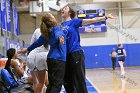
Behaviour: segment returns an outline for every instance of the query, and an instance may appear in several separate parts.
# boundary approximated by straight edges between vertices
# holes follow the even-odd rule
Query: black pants
[[[48,75],[49,85],[47,87],[46,93],[60,93],[62,86],[64,78],[65,70],[65,62],[53,59],[48,58],[47,60],[48,68]]]
[[[81,51],[77,51],[67,55],[67,58],[66,67],[64,81],[64,86],[66,90],[67,93],[88,93],[87,90],[85,80],[85,67],[84,58],[84,54],[82,50]]]
[[[114,71],[116,67],[116,57],[112,57],[112,67]]]

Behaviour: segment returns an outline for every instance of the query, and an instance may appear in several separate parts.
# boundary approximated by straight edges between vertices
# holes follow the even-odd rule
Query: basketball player
[[[122,43],[118,44],[118,49],[116,50],[118,57],[118,59],[120,67],[121,73],[121,77],[124,78],[125,77],[125,73],[124,66],[123,66],[125,61],[126,53],[125,49],[124,49],[122,44],[120,44]]]

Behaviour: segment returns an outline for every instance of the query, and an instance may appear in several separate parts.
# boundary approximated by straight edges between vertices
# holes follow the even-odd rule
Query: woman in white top
[[[44,45],[43,45],[37,48],[36,48],[30,52],[27,58],[27,65],[31,71],[31,76],[32,74],[33,80],[34,92],[37,93],[45,93],[45,89],[43,89],[43,85],[44,87],[46,82],[47,85],[48,81],[47,69],[48,70],[46,59],[47,61],[47,56],[49,49],[49,48],[48,44]],[[39,37],[40,37],[41,33],[39,28],[37,28],[33,34],[31,39],[31,43],[30,44],[34,43]]]
[[[19,62],[18,57],[18,55],[16,49],[12,48],[11,48],[7,50],[7,55],[8,59],[5,66],[5,69],[14,77],[18,84],[23,84],[28,83],[32,84],[32,77],[27,75],[26,70],[25,72],[26,67],[26,63],[24,62]]]

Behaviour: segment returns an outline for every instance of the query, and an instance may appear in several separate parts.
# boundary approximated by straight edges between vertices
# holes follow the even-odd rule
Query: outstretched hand
[[[64,37],[63,36],[59,36],[59,42],[60,44],[64,44]]]
[[[107,17],[109,19],[117,19],[117,16],[113,16],[112,14],[108,14]]]
[[[20,51],[20,53],[24,53],[23,54],[27,53],[27,48],[22,48]]]

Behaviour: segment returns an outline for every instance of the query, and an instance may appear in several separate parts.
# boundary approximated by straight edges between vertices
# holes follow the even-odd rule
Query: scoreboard
[[[83,33],[92,32],[106,32],[107,30],[106,24],[106,20],[105,20],[91,24],[88,24],[81,27],[79,27],[79,32]],[[94,10],[78,10],[77,13],[77,17],[81,19],[87,19],[97,17],[101,17],[105,16],[105,9],[98,9]]]

